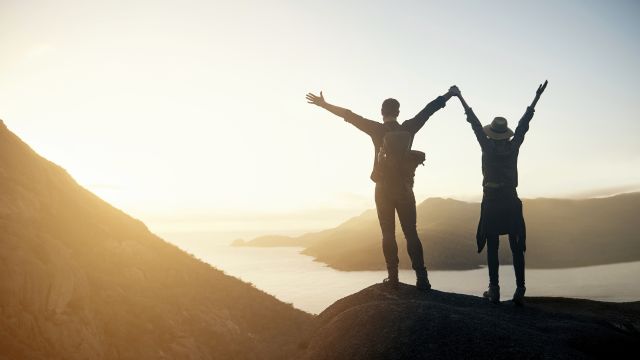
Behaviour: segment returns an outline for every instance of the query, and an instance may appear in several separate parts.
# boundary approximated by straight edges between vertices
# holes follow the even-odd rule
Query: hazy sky
[[[326,100],[378,121],[381,100],[393,96],[401,102],[401,120],[412,117],[431,100],[456,83],[483,123],[501,114],[514,126],[532,99],[538,84],[548,78],[549,86],[540,102],[520,155],[520,193],[522,197],[596,195],[640,188],[640,118],[637,114],[640,77],[640,5],[637,1],[334,1],[178,1],[0,0],[0,118],[39,153],[67,169],[80,183],[113,204],[151,224],[157,230],[194,228],[234,231],[240,229],[297,229],[328,226],[373,206],[373,184],[369,179],[373,155],[370,138],[335,116],[305,102],[304,94],[324,90]],[[427,152],[427,166],[418,168],[415,188],[418,200],[432,195],[476,200],[481,194],[480,150],[458,102],[453,98],[445,108],[434,115],[417,136],[413,147]]]

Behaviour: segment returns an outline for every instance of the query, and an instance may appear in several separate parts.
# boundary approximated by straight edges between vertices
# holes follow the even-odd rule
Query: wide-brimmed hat
[[[514,132],[508,127],[507,120],[502,117],[495,117],[491,124],[483,127],[484,132],[489,138],[497,140],[501,140],[508,139],[514,135]]]

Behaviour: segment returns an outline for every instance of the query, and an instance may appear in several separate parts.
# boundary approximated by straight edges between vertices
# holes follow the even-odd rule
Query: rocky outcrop
[[[279,359],[297,357],[297,341],[311,324],[312,317],[196,259],[151,233],[143,223],[114,208],[77,184],[63,169],[39,156],[0,122],[0,359]]]
[[[529,298],[526,307],[516,307],[509,301],[496,305],[477,297],[435,291],[419,292],[415,287],[403,284],[395,291],[379,283],[338,301],[317,316],[317,330],[309,340],[304,359],[348,360],[405,359],[546,359],[637,358],[640,352],[640,302],[620,304],[561,298]]]

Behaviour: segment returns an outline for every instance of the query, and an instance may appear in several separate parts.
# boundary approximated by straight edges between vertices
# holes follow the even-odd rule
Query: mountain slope
[[[398,290],[391,290],[379,283],[337,301],[318,316],[316,330],[308,342],[308,347],[303,359],[313,360],[442,359],[590,359],[637,358],[640,339],[640,302],[620,304],[607,303],[584,300],[555,298],[529,298],[525,308],[516,307],[510,302],[494,305],[478,297],[434,291],[426,293],[417,291],[415,287],[402,284]]]
[[[114,208],[77,184],[63,169],[39,156],[10,131],[0,119],[0,327],[0,358],[59,359],[276,359],[295,357],[298,339],[307,329],[312,317],[194,258],[149,232],[143,223]]]
[[[631,193],[605,198],[579,200],[557,199],[524,199],[523,206],[527,228],[527,268],[559,268],[605,264],[640,260],[640,224],[636,219],[640,211],[640,193]],[[423,243],[426,263],[429,269],[473,269],[485,263],[485,254],[476,254],[475,233],[480,211],[478,203],[470,203],[450,199],[430,198],[418,205],[418,232]],[[335,228],[316,233],[307,234],[286,241],[287,245],[297,244],[306,248],[302,252],[339,270],[369,270],[384,269],[385,265],[381,250],[381,236],[375,212],[368,211]],[[398,229],[397,236],[401,267],[410,268],[404,237]],[[500,249],[500,262],[506,264],[512,263],[508,242],[503,240]],[[276,246],[283,242],[275,237],[268,245]],[[242,246],[253,245],[250,240]]]

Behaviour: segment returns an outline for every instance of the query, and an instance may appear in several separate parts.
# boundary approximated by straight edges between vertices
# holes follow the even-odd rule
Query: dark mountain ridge
[[[628,193],[609,197],[578,200],[564,199],[523,199],[523,206],[527,228],[527,268],[563,268],[640,261],[640,223],[636,220],[640,210],[640,193]],[[418,205],[418,232],[423,243],[426,263],[429,269],[450,270],[473,269],[485,264],[485,254],[477,254],[475,235],[480,209],[479,203],[465,202],[451,199],[429,198]],[[383,270],[385,266],[381,251],[381,236],[375,211],[369,210],[334,228],[297,237],[264,237],[254,240],[257,246],[304,246],[302,253],[339,270]],[[398,223],[396,227],[401,267],[410,268],[405,242]],[[511,264],[511,257],[507,240],[502,242],[500,249],[500,261],[504,264]],[[247,241],[240,245],[252,246],[254,241]]]

